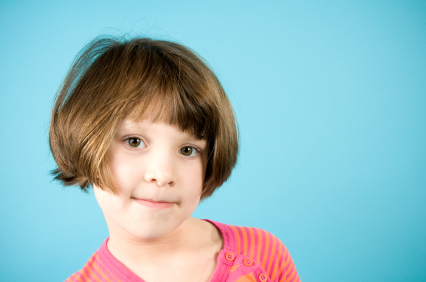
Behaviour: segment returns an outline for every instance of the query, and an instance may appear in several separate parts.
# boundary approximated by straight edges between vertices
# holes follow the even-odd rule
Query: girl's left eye
[[[198,151],[193,147],[189,146],[185,146],[180,149],[180,153],[185,156],[194,157],[197,155]]]

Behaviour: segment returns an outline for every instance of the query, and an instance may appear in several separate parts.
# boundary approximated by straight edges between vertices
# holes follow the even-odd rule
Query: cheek
[[[121,208],[122,203],[121,202],[118,197],[114,195],[95,186],[93,186],[94,193],[97,201],[100,207],[105,214],[114,213]]]
[[[136,161],[125,154],[117,152],[111,157],[110,165],[111,163],[111,172],[115,183],[121,191],[125,193],[128,188],[132,187],[136,183],[141,181],[142,175],[140,172],[141,164],[137,163]]]
[[[180,176],[180,180],[184,185],[185,197],[189,202],[198,204],[199,199],[200,199],[204,182],[204,167],[200,164],[188,166],[181,170]]]

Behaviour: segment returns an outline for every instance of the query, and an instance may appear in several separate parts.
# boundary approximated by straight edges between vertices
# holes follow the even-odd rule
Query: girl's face
[[[146,120],[139,122],[125,120],[118,129],[109,151],[111,170],[115,184],[119,190],[118,196],[94,186],[95,196],[105,216],[111,235],[118,232],[130,238],[149,241],[159,239],[171,234],[188,219],[198,204],[200,200],[205,173],[207,157],[206,141],[196,139],[192,136],[164,123],[153,123]]]

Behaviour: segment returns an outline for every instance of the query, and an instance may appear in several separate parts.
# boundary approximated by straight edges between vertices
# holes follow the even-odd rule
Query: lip
[[[135,201],[144,206],[152,208],[163,209],[170,208],[175,204],[174,202],[156,201],[149,199],[143,199],[133,198]]]

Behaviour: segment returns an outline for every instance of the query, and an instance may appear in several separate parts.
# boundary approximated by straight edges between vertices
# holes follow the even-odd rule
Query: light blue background
[[[198,207],[194,216],[236,225],[260,227],[278,236],[291,252],[302,281],[426,281],[426,3],[422,1],[304,1],[159,1],[2,1],[0,5],[0,189],[0,281],[61,281],[82,267],[109,234],[92,192],[85,194],[74,188],[64,188],[52,181],[48,171],[55,167],[48,147],[48,127],[51,102],[75,55],[90,40],[101,33],[126,32],[176,40],[192,48],[206,58],[222,82],[235,108],[240,125],[241,149],[239,161],[230,180],[211,198]]]

